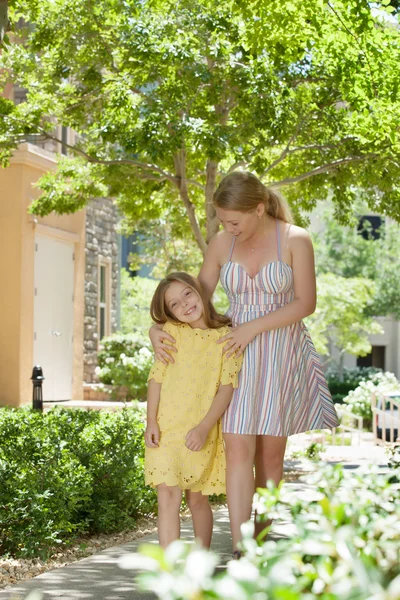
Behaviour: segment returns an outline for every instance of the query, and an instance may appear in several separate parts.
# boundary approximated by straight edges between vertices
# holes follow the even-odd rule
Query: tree
[[[69,156],[60,158],[57,170],[41,179],[42,196],[31,207],[39,215],[77,211],[95,195],[114,196],[129,225],[158,218],[168,209],[175,237],[193,236],[202,252],[219,226],[211,200],[220,176],[239,167],[255,171],[267,184],[282,188],[297,215],[301,207],[309,211],[330,190],[340,219],[345,220],[358,189],[369,206],[400,219],[399,162],[400,115],[398,66],[400,57],[400,33],[388,20],[394,9],[384,0],[375,10],[364,0],[308,0],[262,0],[236,3],[226,0],[149,0],[141,2],[134,0],[14,0],[10,12],[16,39],[4,42],[1,59],[2,77],[27,88],[27,100],[17,106],[1,99],[0,158],[5,165],[15,146],[24,139],[54,137],[54,121],[79,133],[76,143],[68,146]],[[20,28],[21,17],[27,26]]]
[[[374,285],[372,281],[364,278],[346,278],[330,273],[325,273],[317,277],[318,295],[318,301],[315,313],[306,319],[306,323],[316,347],[318,353],[324,356],[328,356],[327,363],[333,360],[332,350],[335,346],[339,352],[339,377],[342,378],[344,353],[349,353],[356,356],[364,356],[371,351],[371,345],[368,339],[368,335],[382,332],[382,327],[366,314],[366,308],[372,303],[374,296]]]
[[[385,316],[392,315],[395,319],[400,319],[400,230],[398,223],[384,222],[379,230],[379,237],[375,239],[365,231],[368,235],[363,235],[355,225],[360,220],[356,217],[354,226],[343,227],[334,220],[332,207],[327,207],[323,214],[324,229],[322,233],[314,236],[314,244],[316,257],[317,275],[331,273],[344,278],[368,278],[374,282],[374,288],[375,292],[372,300],[366,307],[366,314],[373,316]],[[358,209],[359,217],[366,212],[361,205]]]

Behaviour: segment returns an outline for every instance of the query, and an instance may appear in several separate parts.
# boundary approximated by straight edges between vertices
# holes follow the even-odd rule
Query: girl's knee
[[[164,484],[160,484],[157,488],[158,500],[158,504],[160,508],[176,507],[179,509],[181,503],[182,497],[182,493],[180,489],[176,486],[168,486]]]
[[[197,510],[209,506],[208,496],[204,495],[200,492],[191,492],[190,490],[186,490],[185,494],[187,503],[189,507],[190,511]]]

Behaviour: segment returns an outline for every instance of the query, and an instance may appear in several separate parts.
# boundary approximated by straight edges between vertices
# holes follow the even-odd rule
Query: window
[[[110,335],[110,305],[111,277],[111,260],[102,258],[99,258],[98,279],[98,342],[104,337]]]
[[[383,221],[382,217],[373,215],[364,215],[359,219],[358,230],[364,239],[372,239],[374,240],[379,238],[381,234],[379,229],[383,226]]]
[[[68,129],[66,126],[62,126],[61,129],[61,153],[65,155],[67,155],[67,148],[66,144],[68,143]]]
[[[378,368],[385,369],[385,352],[386,346],[372,346],[372,350],[370,354],[369,354],[364,357],[357,357],[357,367],[374,367]]]

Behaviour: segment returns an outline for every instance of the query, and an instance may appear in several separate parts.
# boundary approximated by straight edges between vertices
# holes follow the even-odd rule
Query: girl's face
[[[216,209],[217,216],[226,230],[237,238],[242,242],[247,240],[253,236],[259,228],[262,223],[262,217],[264,213],[264,205],[260,204],[255,210],[248,212],[243,212],[223,209],[218,207]]]
[[[179,281],[175,281],[170,284],[165,293],[165,305],[176,319],[183,323],[187,323],[192,327],[205,329],[206,327],[203,317],[203,303],[197,292],[192,288],[186,284]]]

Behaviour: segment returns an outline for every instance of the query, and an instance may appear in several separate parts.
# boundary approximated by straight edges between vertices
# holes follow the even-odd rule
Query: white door
[[[45,380],[43,384],[43,399],[47,401],[66,400],[71,399],[72,382],[73,306],[74,272],[74,244],[57,239],[37,234],[35,240],[34,291],[34,364],[42,367]]]

